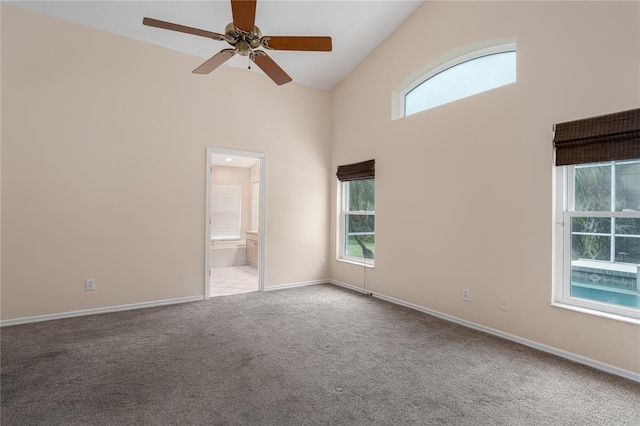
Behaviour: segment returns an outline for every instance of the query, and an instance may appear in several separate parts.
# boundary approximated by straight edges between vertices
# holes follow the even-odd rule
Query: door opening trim
[[[212,182],[211,175],[213,154],[258,158],[260,162],[259,208],[259,228],[258,253],[258,273],[259,291],[264,293],[265,289],[266,263],[266,257],[265,252],[267,235],[266,220],[266,186],[267,188],[266,175],[267,159],[265,153],[235,150],[212,147],[206,147],[205,190],[205,259],[204,282],[204,299],[210,298],[210,273],[211,267],[210,263],[211,249],[211,190]]]

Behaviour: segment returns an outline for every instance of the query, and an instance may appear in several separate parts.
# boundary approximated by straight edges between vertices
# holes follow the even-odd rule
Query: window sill
[[[640,325],[640,319],[630,317],[612,313],[605,312],[588,308],[576,306],[561,302],[556,301],[551,303],[551,306],[569,310],[586,314],[605,318],[622,322],[630,323],[631,324]]]
[[[357,262],[357,261],[340,258],[337,259],[337,261],[345,263],[352,264],[358,266],[363,266],[367,268],[371,268],[373,269],[375,268],[375,264],[369,264],[361,262]]]

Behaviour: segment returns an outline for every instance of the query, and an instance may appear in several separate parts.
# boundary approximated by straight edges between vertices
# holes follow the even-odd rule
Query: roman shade
[[[375,160],[370,160],[363,162],[338,166],[336,175],[339,180],[343,182],[348,181],[358,180],[369,179],[375,178]]]
[[[556,166],[623,160],[640,158],[640,108],[591,118],[556,124],[553,142],[556,152]]]

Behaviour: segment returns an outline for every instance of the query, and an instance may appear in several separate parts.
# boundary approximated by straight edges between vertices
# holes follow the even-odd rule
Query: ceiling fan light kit
[[[323,36],[262,36],[262,32],[255,24],[256,0],[231,0],[233,21],[225,27],[225,35],[221,34],[146,17],[142,20],[144,25],[210,38],[217,41],[225,41],[233,47],[222,50],[194,70],[194,74],[208,74],[235,55],[247,56],[278,85],[289,83],[293,79],[269,57],[265,51],[259,49],[276,50],[303,51],[323,51],[328,52],[332,50],[332,44],[331,37]]]

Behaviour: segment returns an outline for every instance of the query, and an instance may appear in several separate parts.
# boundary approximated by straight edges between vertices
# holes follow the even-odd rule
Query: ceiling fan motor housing
[[[253,49],[260,47],[262,34],[260,30],[256,25],[251,33],[242,30],[235,26],[233,22],[230,22],[225,28],[225,35],[226,41],[237,49],[237,53],[242,56],[249,56]]]

